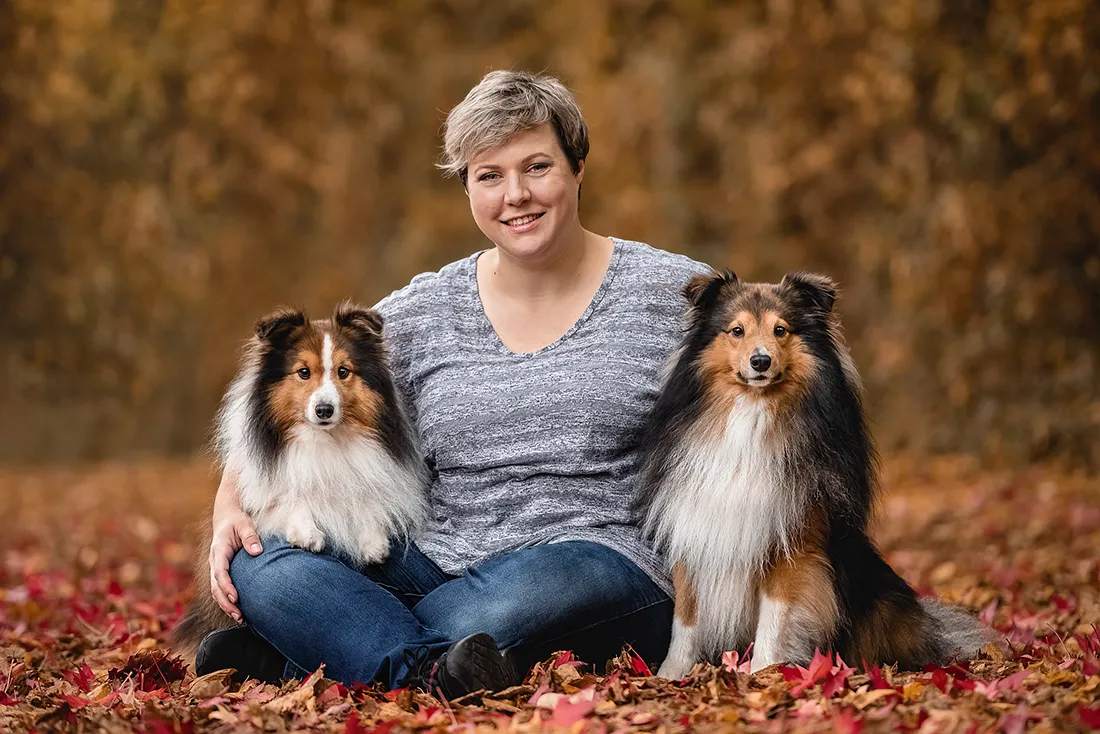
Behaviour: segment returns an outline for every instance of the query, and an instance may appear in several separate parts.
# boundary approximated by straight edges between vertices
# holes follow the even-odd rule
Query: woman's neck
[[[513,258],[498,247],[486,253],[483,274],[497,293],[509,300],[532,303],[551,301],[572,295],[594,277],[598,268],[601,281],[608,263],[613,246],[609,239],[578,227],[576,234],[567,241],[561,242],[543,257],[536,259]]]

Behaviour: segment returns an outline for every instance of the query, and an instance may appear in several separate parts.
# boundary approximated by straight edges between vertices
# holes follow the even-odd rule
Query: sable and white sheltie
[[[877,490],[876,457],[867,429],[861,399],[862,386],[833,312],[836,288],[826,276],[788,273],[779,284],[743,283],[730,273],[695,276],[682,290],[690,303],[685,340],[674,357],[646,429],[643,480],[638,502],[645,527],[669,554],[676,595],[671,648],[658,674],[679,680],[700,660],[716,661],[724,650],[743,650],[753,642],[752,670],[783,661],[807,664],[816,649],[837,651],[847,662],[894,663],[909,669],[976,653],[986,640],[977,621],[964,612],[918,596],[885,562],[866,532]]]
[[[344,302],[329,319],[310,321],[301,310],[279,310],[258,320],[254,335],[244,347],[240,368],[225,395],[216,422],[215,447],[224,470],[236,473],[240,505],[251,517],[260,536],[275,535],[311,552],[328,548],[359,564],[379,563],[388,556],[391,538],[407,534],[426,515],[426,473],[413,430],[405,413],[391,375],[382,338],[382,317],[375,311]],[[219,609],[208,590],[200,589],[173,636],[174,649],[192,658],[199,641],[208,632],[235,624]],[[210,577],[206,553],[197,562],[196,581],[200,585]]]

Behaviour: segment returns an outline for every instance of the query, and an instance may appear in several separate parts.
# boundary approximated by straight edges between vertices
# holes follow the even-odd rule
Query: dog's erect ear
[[[254,328],[256,336],[261,340],[271,343],[286,337],[295,329],[306,324],[306,314],[300,309],[280,308],[265,316],[257,321]]]
[[[714,271],[693,276],[682,288],[682,294],[694,308],[702,308],[712,304],[719,291],[725,285],[738,283],[737,277],[730,269],[721,274]]]
[[[837,284],[827,276],[804,272],[792,272],[783,277],[780,286],[790,289],[807,302],[809,306],[825,313],[831,313],[837,296]]]
[[[382,336],[383,318],[377,311],[359,305],[349,301],[345,301],[336,307],[333,316],[333,320],[338,326],[350,329],[354,331],[368,333],[376,337]]]

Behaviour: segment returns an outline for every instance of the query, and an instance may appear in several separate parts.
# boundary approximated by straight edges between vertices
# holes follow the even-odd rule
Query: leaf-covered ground
[[[230,686],[222,673],[196,680],[162,648],[167,631],[180,615],[188,584],[191,549],[187,526],[203,512],[215,484],[204,463],[147,462],[49,470],[8,468],[0,471],[0,559],[0,732],[68,730],[166,732],[292,731],[371,732],[569,729],[605,732],[627,729],[673,731],[724,729],[736,724],[753,731],[1078,731],[1100,728],[1100,485],[1095,478],[1041,466],[1016,474],[983,473],[965,459],[929,463],[889,460],[878,537],[890,561],[917,589],[970,607],[1002,634],[1005,643],[972,662],[943,669],[903,672],[820,656],[806,669],[773,667],[750,677],[741,654],[728,653],[722,667],[698,666],[685,682],[657,679],[627,650],[609,670],[595,670],[565,653],[535,668],[522,687],[445,703],[421,693],[358,686],[350,690],[317,674],[279,688],[253,682]]]

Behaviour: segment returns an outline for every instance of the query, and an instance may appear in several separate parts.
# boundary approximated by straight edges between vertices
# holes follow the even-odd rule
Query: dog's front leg
[[[832,642],[838,618],[838,613],[830,566],[824,557],[816,553],[807,553],[782,561],[766,576],[762,589],[751,670],[755,672],[779,662],[808,663],[816,649],[826,650]]]
[[[325,546],[325,537],[323,533],[317,526],[311,512],[305,507],[300,504],[288,509],[286,516],[285,538],[290,544],[313,552],[320,552]]]
[[[380,523],[373,522],[366,522],[359,527],[358,548],[361,561],[366,564],[373,564],[380,563],[388,558],[390,549],[390,541],[387,533]]]
[[[699,656],[697,637],[697,598],[693,583],[685,567],[677,562],[673,568],[673,576],[675,592],[675,608],[671,641],[668,653],[658,672],[659,676],[675,680],[683,679],[698,660]]]

